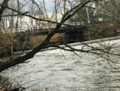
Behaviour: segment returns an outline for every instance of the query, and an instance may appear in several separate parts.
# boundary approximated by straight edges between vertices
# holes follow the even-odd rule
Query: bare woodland
[[[59,43],[65,46],[56,45],[56,43],[50,41],[51,39],[55,34],[61,27],[63,25],[69,28],[72,28],[79,29],[79,27],[74,26],[67,24],[64,23],[75,18],[75,15],[77,18],[75,19],[85,20],[86,18],[90,18],[85,15],[86,11],[85,11],[87,7],[90,11],[89,16],[92,17],[90,20],[92,22],[92,18],[99,17],[99,16],[104,15],[104,20],[106,20],[110,19],[112,22],[112,26],[116,27],[119,26],[119,12],[120,14],[119,6],[120,2],[117,0],[102,0],[104,1],[98,0],[74,0],[76,1],[70,0],[54,0],[54,6],[50,6],[53,7],[52,17],[48,16],[47,7],[46,9],[46,4],[45,0],[38,0],[38,2],[37,2],[34,0],[24,0],[26,2],[22,3],[21,1],[23,0],[3,0],[0,3],[0,26],[1,30],[4,29],[4,34],[9,29],[4,26],[7,24],[7,21],[10,21],[9,28],[10,32],[9,30],[8,36],[1,35],[0,37],[1,37],[5,40],[3,41],[9,42],[10,46],[11,56],[7,61],[0,64],[0,71],[2,71],[10,67],[23,62],[28,59],[32,58],[36,53],[47,47],[56,47],[64,50],[74,52],[77,56],[76,52],[82,52],[91,53],[95,55],[97,55],[107,60],[110,65],[116,68],[118,68],[113,64],[119,64],[119,58],[120,54],[119,49],[120,46],[119,43],[113,43],[105,42],[93,43],[95,44],[79,42],[80,43],[84,46],[83,47],[78,49],[75,48],[65,42],[61,42]],[[49,29],[49,33],[42,43],[40,40],[38,47],[37,45],[32,51],[25,55],[17,58],[15,60],[13,57],[13,40],[14,42],[13,35],[13,28],[16,28],[16,32],[18,27],[19,28],[23,27],[22,26],[22,17],[29,17],[31,20],[29,25],[25,24],[29,27],[33,25],[33,20],[37,21],[38,22],[37,24],[43,23],[48,24],[48,25],[50,28],[50,23],[54,23],[57,24],[56,28],[52,30]],[[96,8],[92,8],[90,5],[93,3],[94,3],[98,6]],[[26,43],[26,39],[25,39],[23,44],[22,45],[22,50]],[[58,14],[61,14],[62,17],[59,21],[58,18]],[[19,43],[19,38],[17,38],[16,44]],[[35,17],[36,13],[37,15],[39,12],[39,17]],[[97,15],[95,16],[93,16],[94,13]],[[15,19],[17,19],[16,23],[15,20]],[[92,25],[89,26],[93,27]],[[97,11],[96,12],[92,12],[95,11]],[[107,15],[104,14],[108,13],[107,14]],[[3,38],[4,36],[5,38],[5,39]],[[97,27],[100,28],[102,27]],[[27,39],[27,34],[26,37]],[[113,57],[114,55],[114,59]]]

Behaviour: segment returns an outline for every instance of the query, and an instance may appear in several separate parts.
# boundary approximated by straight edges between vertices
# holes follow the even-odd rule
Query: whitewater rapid
[[[15,83],[19,83],[21,86],[26,88],[26,91],[30,91],[33,89],[38,89],[42,91],[120,91],[120,69],[115,69],[111,66],[109,65],[108,61],[96,55],[86,53],[76,52],[78,55],[74,54],[76,53],[66,51],[59,49],[55,49],[53,50],[49,50],[41,52],[36,53],[34,57],[25,61],[26,62],[17,65],[13,67],[11,67],[0,73],[0,75],[5,76],[3,77],[8,77],[11,82]],[[78,48],[81,46],[79,45],[75,47]]]

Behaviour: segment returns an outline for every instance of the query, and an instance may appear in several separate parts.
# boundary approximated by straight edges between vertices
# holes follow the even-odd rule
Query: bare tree
[[[119,20],[120,14],[119,16],[120,12],[119,13],[120,9],[119,10],[120,1],[118,0],[113,0],[115,1],[111,0],[103,0],[100,2],[96,2],[97,10],[98,15],[99,14],[103,14],[106,15],[107,19],[109,19],[109,18],[119,22]]]
[[[42,19],[40,19],[28,14],[25,13],[27,12],[21,12],[12,8],[0,4],[1,6],[11,10],[17,13],[16,15],[11,15],[14,16],[23,15],[31,18],[37,20],[44,21],[50,23],[48,22],[56,23],[57,25],[55,29],[49,33],[44,41],[39,45],[31,51],[31,52],[24,56],[20,57],[16,59],[14,59],[14,63],[10,61],[10,62],[5,63],[1,65],[0,70],[1,71],[2,71],[7,68],[15,65],[19,63],[23,62],[28,59],[33,57],[35,54],[36,53],[47,47],[51,47],[49,46],[60,48],[64,50],[70,51],[75,53],[75,51],[81,52],[85,52],[95,54],[108,60],[112,54],[113,55],[119,56],[119,52],[115,53],[113,49],[113,48],[117,48],[115,47],[120,45],[115,45],[114,43],[109,45],[108,45],[105,43],[100,43],[101,46],[97,45],[98,44],[94,45],[86,43],[80,43],[83,44],[83,47],[78,49],[71,46],[66,43],[61,42],[60,44],[62,44],[66,47],[62,47],[53,42],[50,42],[51,39],[54,35],[61,27],[63,25],[67,26],[71,28],[72,27],[76,29],[79,29],[74,27],[76,26],[69,25],[67,24],[63,24],[72,17],[80,10],[85,7],[88,3],[97,1],[99,0],[82,0],[84,1],[79,1],[78,4],[73,7],[72,6],[69,10],[65,11],[62,17],[60,22],[57,22],[59,23],[53,21]],[[10,16],[8,15],[3,15],[4,17],[6,16]],[[43,3],[45,6],[44,1],[44,0],[43,1]],[[87,46],[87,50],[86,48]],[[109,60],[108,62],[110,62]]]
[[[6,33],[3,34],[7,36],[1,36],[1,38],[5,38],[3,39],[7,41],[6,43],[6,45],[3,41],[4,45],[0,47],[4,47],[8,46],[8,50],[10,48],[11,51],[10,52],[11,56],[10,54],[11,57],[10,58],[11,61],[13,58],[13,53],[14,51],[12,50],[16,49],[17,51],[17,47],[18,43],[20,47],[21,46],[19,42],[20,42],[19,39],[20,41],[20,37],[16,37],[16,39],[14,39],[14,32],[18,32],[22,26],[21,17],[22,16],[18,16],[14,17],[13,16],[15,12],[11,11],[7,9],[5,9],[3,14],[10,15],[12,16],[6,17],[2,17],[1,19],[1,23],[0,23],[2,31]],[[21,6],[19,0],[15,1],[11,0],[11,1],[8,5],[9,7],[16,8],[19,12],[22,11],[22,7],[19,6]],[[25,47],[23,46],[21,49],[22,49]],[[24,43],[23,43],[24,46],[26,44]],[[14,3],[14,7],[13,5]]]
[[[3,5],[5,5],[3,6],[1,7],[0,11],[0,15],[1,16],[6,8],[4,7],[5,6],[8,6],[8,1],[10,0],[4,0],[2,4]],[[0,21],[1,21],[1,17],[0,17]]]

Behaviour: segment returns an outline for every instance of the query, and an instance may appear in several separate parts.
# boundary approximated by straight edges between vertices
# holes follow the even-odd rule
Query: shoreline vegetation
[[[118,36],[120,35],[120,27],[116,26],[115,27],[112,23],[106,22],[100,22],[102,23],[90,24],[92,25],[85,27],[87,28],[81,28],[81,29],[76,31],[75,29],[69,30],[70,29],[65,30],[64,29],[62,33],[57,33],[52,37],[53,38],[49,41],[57,43],[56,44],[56,45],[67,43],[72,43],[84,41],[88,41],[90,35],[90,40],[92,40],[106,38]],[[40,34],[36,35],[35,31],[33,34],[21,36],[19,39],[19,42],[15,42],[18,41],[16,37],[14,40],[13,51],[16,52],[21,51],[21,52],[25,50],[29,50],[33,49],[41,43],[42,43],[47,36],[47,34],[43,35],[44,34]],[[7,57],[7,60],[8,58],[11,54],[10,46],[10,42],[9,41],[7,42],[3,39],[1,37],[0,42],[0,62],[5,61],[5,57]],[[10,37],[6,34],[2,34],[7,38],[8,38]],[[90,33],[90,34],[88,37],[88,30]]]

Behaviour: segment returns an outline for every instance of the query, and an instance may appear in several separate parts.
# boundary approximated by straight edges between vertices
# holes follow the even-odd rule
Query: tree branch
[[[0,5],[2,6],[0,10],[0,22],[1,20],[1,16],[6,8],[6,7],[3,6],[8,6],[8,1],[10,0],[4,0],[2,4]]]

